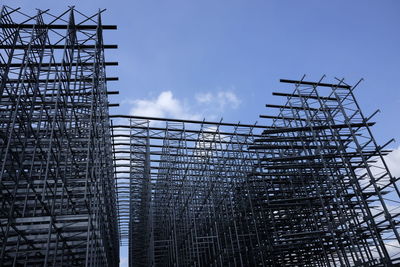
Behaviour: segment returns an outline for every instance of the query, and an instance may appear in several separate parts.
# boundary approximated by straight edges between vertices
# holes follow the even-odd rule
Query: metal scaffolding
[[[242,228],[255,229],[251,218],[247,221],[237,222],[239,214],[235,210],[239,184],[245,182],[256,161],[251,152],[242,150],[249,142],[253,142],[255,137],[262,137],[253,134],[253,129],[264,129],[265,126],[223,123],[219,122],[191,121],[160,119],[165,125],[159,126],[156,118],[145,118],[126,116],[110,116],[126,119],[130,122],[113,125],[113,133],[118,183],[118,191],[121,197],[120,208],[125,217],[120,216],[120,229],[125,229],[122,233],[130,233],[120,237],[122,241],[128,237],[130,262],[138,266],[169,265],[184,266],[191,266],[196,262],[203,266],[214,262],[207,258],[207,253],[219,253],[225,249],[229,249],[226,253],[234,258],[242,244],[232,239],[238,229]],[[214,263],[227,266],[230,262],[227,257],[219,257]],[[126,204],[129,200],[129,212],[126,212]],[[239,239],[248,239],[244,236]]]
[[[282,105],[267,105],[270,110],[278,110],[277,115],[260,115],[270,122],[265,125],[254,125],[131,116],[110,116],[119,122],[113,126],[113,137],[120,206],[120,228],[124,230],[120,240],[129,246],[130,266],[388,266],[400,262],[399,225],[400,221],[398,179],[390,174],[383,157],[391,151],[378,145],[371,132],[372,118],[364,116],[354,96],[356,86],[349,86],[341,80],[334,84],[315,82],[280,80],[287,84],[295,84],[291,93],[272,93],[286,100]]]
[[[47,10],[38,10],[36,15],[30,16],[17,9],[3,6],[0,15],[0,266],[118,266],[120,245],[128,245],[130,266],[392,266],[400,263],[400,194],[397,177],[392,176],[384,159],[390,151],[386,148],[393,140],[382,146],[378,145],[371,132],[373,114],[366,118],[354,95],[355,88],[338,79],[333,83],[317,82],[281,80],[285,85],[295,86],[290,92],[274,92],[284,103],[267,105],[272,114],[259,116],[267,121],[263,125],[130,116],[109,114],[108,95],[118,93],[107,89],[107,82],[118,78],[106,76],[106,66],[118,65],[105,60],[104,51],[118,46],[103,44],[103,30],[116,29],[114,25],[103,25],[101,21],[102,10],[88,17],[72,7],[60,15],[53,15]]]
[[[2,6],[0,13],[0,198],[0,266],[117,266],[119,258],[118,229],[111,135],[109,116],[108,94],[106,81],[116,79],[106,76],[105,65],[117,65],[113,62],[105,62],[103,49],[117,46],[103,44],[103,30],[117,27],[101,24],[101,10],[90,16],[86,16],[72,7],[60,15],[53,15],[47,10],[39,10],[32,16],[23,13],[18,9]]]
[[[279,111],[277,115],[260,116],[272,120],[271,125],[276,128],[263,130],[263,137],[256,140],[249,148],[262,153],[257,169],[256,175],[251,178],[250,198],[254,199],[254,207],[268,218],[260,230],[267,245],[267,256],[274,264],[283,265],[362,266],[371,265],[388,266],[399,261],[399,213],[398,205],[400,198],[397,183],[398,179],[392,176],[383,158],[388,152],[385,148],[392,140],[383,146],[377,145],[370,128],[374,123],[370,121],[375,113],[369,117],[364,116],[354,95],[354,91],[358,84],[351,86],[338,79],[336,84],[322,83],[322,79],[318,82],[280,80],[284,83],[294,84],[295,88],[292,93],[272,93],[285,99],[285,105],[266,105]]]

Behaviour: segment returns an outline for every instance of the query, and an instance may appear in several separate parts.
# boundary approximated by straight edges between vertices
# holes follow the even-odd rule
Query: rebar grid
[[[356,87],[349,86],[341,80],[336,84],[321,83],[317,82],[282,80],[282,82],[296,84],[292,93],[273,93],[287,100],[283,105],[266,105],[278,111],[278,115],[261,115],[260,117],[272,120],[269,126],[252,125],[132,116],[110,116],[119,119],[119,125],[113,125],[117,172],[126,174],[118,178],[124,185],[117,189],[130,204],[128,215],[120,223],[129,235],[121,236],[122,240],[129,236],[130,266],[389,266],[399,262],[398,213],[399,193],[396,183],[398,179],[392,176],[383,159],[390,151],[384,148],[391,142],[379,147],[371,134],[372,122],[362,114],[353,92]],[[126,206],[120,204],[120,209],[126,212]]]
[[[114,48],[103,44],[102,29],[115,27],[101,24],[101,10],[88,17],[72,7],[60,15],[53,15],[47,10],[39,10],[32,16],[23,13],[18,9],[3,6],[0,12],[0,185],[1,192],[0,227],[0,266],[117,266],[119,257],[118,231],[111,137],[107,93],[105,66],[114,64],[105,63],[104,48]]]

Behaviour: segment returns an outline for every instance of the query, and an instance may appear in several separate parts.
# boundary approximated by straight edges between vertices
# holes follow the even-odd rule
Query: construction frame
[[[54,15],[47,10],[38,10],[34,16],[23,13],[19,9],[3,6],[0,12],[0,134],[0,224],[0,266],[118,266],[119,258],[118,224],[115,210],[117,198],[115,187],[108,102],[106,81],[116,79],[106,76],[105,65],[117,65],[104,59],[104,50],[117,46],[103,44],[103,30],[117,28],[111,25],[101,25],[101,10],[88,17],[72,7],[59,15]]]
[[[361,81],[353,86],[338,78],[328,84],[323,76],[319,81],[281,80],[286,91],[272,93],[280,100],[266,106],[271,113],[259,115],[263,124],[232,123],[221,121],[205,121],[110,114],[110,107],[119,106],[109,102],[109,96],[119,92],[108,90],[108,83],[119,78],[106,76],[106,66],[117,66],[117,62],[106,61],[105,51],[118,46],[103,43],[104,30],[116,30],[116,25],[102,25],[102,9],[89,16],[72,7],[56,16],[47,10],[38,10],[33,16],[22,13],[20,9],[3,6],[0,15],[0,266],[118,266],[120,246],[128,246],[130,266],[393,266],[400,263],[400,194],[397,177],[392,175],[385,160],[391,140],[382,146],[378,144],[372,132],[374,114],[365,117],[355,96],[355,92]]]
[[[303,80],[281,80],[284,84],[295,85],[291,92],[273,92],[285,101],[283,105],[267,104],[268,109],[277,111],[275,115],[259,115],[268,122],[264,125],[200,121],[115,115],[109,116],[119,123],[112,125],[120,206],[120,227],[126,235],[120,237],[128,243],[131,266],[389,266],[400,262],[399,223],[399,199],[398,178],[391,175],[384,158],[391,151],[385,149],[393,140],[382,146],[378,145],[372,134],[371,128],[375,123],[370,121],[376,113],[369,117],[364,116],[354,95],[357,85],[351,86],[339,80],[334,84],[323,83],[323,78],[317,82],[308,82]]]

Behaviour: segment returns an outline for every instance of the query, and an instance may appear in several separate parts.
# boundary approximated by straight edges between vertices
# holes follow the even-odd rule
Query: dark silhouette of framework
[[[320,82],[281,80],[284,84],[294,84],[294,91],[287,93],[272,93],[286,100],[282,105],[267,105],[270,109],[278,111],[276,115],[260,115],[270,122],[268,126],[199,121],[128,116],[110,116],[119,119],[119,124],[112,127],[120,204],[120,228],[124,229],[122,239],[128,241],[131,266],[391,266],[399,261],[399,189],[384,160],[384,156],[390,152],[384,149],[392,140],[383,146],[377,145],[370,128],[374,123],[362,114],[353,92],[358,84],[352,87],[340,80],[335,84],[327,84]]]
[[[26,15],[19,10],[3,6],[0,12],[0,204],[0,266],[118,266],[119,252],[118,228],[113,164],[106,81],[114,79],[106,77],[105,66],[116,64],[104,61],[104,49],[116,47],[103,44],[102,29],[115,29],[115,26],[101,25],[102,10],[88,17],[72,7],[60,15],[53,15],[47,10],[38,10],[34,16]]]
[[[400,263],[399,209],[400,191],[384,160],[389,142],[382,146],[377,144],[371,132],[372,118],[364,116],[354,96],[355,87],[338,80],[332,83],[285,80],[280,82],[294,86],[294,90],[272,94],[285,99],[281,105],[267,105],[276,114],[259,116],[269,122],[264,125],[116,115],[109,115],[108,95],[119,92],[107,91],[107,82],[118,79],[106,76],[105,66],[118,64],[105,61],[103,50],[117,46],[103,44],[103,30],[117,28],[112,25],[101,25],[101,11],[87,17],[72,7],[57,17],[46,10],[38,10],[36,15],[30,16],[10,7],[2,7],[0,16],[0,266],[118,266],[119,245],[128,245],[130,266],[390,266]]]

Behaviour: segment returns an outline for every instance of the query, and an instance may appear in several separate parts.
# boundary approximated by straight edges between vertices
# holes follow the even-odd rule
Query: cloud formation
[[[205,93],[200,93],[196,95],[196,99],[198,103],[203,104],[209,104],[217,106],[219,110],[223,110],[228,106],[234,109],[238,108],[241,102],[234,92],[230,91],[218,91],[220,92],[213,93],[209,92]]]
[[[393,150],[391,153],[384,157],[389,169],[391,172],[395,177],[399,177],[400,175],[400,147],[397,147],[399,148]]]
[[[200,120],[206,117],[207,119],[212,120],[217,119],[217,115],[222,115],[225,110],[238,108],[241,102],[235,93],[231,91],[220,91],[213,93],[211,92],[199,93],[195,95],[195,99],[189,99],[189,101],[185,101],[177,98],[171,91],[163,91],[156,97],[145,99],[141,99],[130,101],[125,101],[125,103],[134,104],[130,111],[130,115],[153,117],[160,117],[184,119]]]
[[[184,102],[174,97],[173,93],[170,91],[163,91],[154,99],[141,99],[133,101],[133,107],[130,112],[131,115],[143,116],[154,117],[166,117],[170,118],[191,119],[201,119],[201,115],[197,113],[193,113],[188,106],[184,104]]]
[[[121,257],[120,261],[120,265],[118,266],[123,267],[128,267],[128,257]]]

